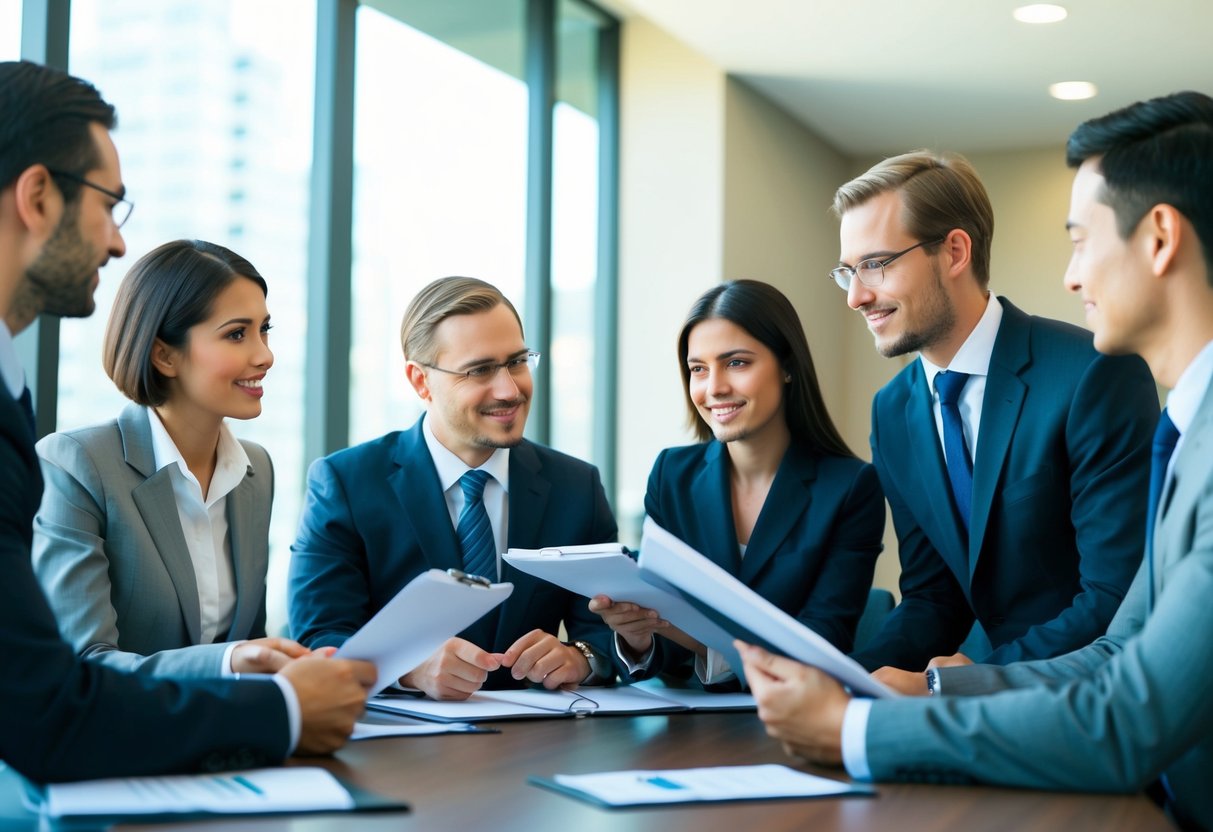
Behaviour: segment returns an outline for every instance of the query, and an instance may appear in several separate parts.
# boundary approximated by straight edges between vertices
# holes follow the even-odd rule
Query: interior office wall
[[[805,324],[828,405],[847,442],[866,460],[872,396],[911,359],[879,357],[862,319],[823,275],[837,258],[837,219],[827,210],[835,187],[878,160],[847,157],[744,83],[734,79],[649,22],[633,17],[624,24],[622,63],[622,140],[620,268],[621,371],[618,511],[626,541],[641,517],[643,492],[649,466],[661,447],[692,441],[685,427],[681,385],[674,356],[674,338],[689,303],[714,280],[746,276],[774,283],[793,300]],[[1058,146],[969,155],[990,192],[996,216],[991,288],[1028,312],[1082,324],[1081,305],[1061,284],[1071,247],[1064,227],[1072,177]],[[896,591],[898,568],[895,540],[890,524],[875,583]]]
[[[620,182],[618,468],[616,509],[624,542],[634,545],[638,540],[645,484],[651,464],[662,447],[693,442],[687,426],[674,344],[684,315],[694,297],[721,275],[721,257],[724,144],[723,130],[725,75],[719,68],[645,20],[633,18],[623,27],[621,45]]]

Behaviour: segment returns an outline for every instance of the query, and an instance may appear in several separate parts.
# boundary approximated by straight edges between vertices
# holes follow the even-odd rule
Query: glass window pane
[[[22,16],[22,0],[0,0],[0,61],[18,60],[20,56]]]
[[[108,312],[118,283],[135,259],[166,240],[194,237],[220,243],[250,259],[269,285],[268,305],[275,324],[271,339],[276,361],[266,380],[263,414],[252,422],[228,422],[237,435],[265,445],[274,460],[276,481],[271,533],[269,624],[271,633],[285,622],[285,569],[296,527],[303,482],[302,440],[308,192],[311,165],[316,4],[302,0],[222,0],[200,3],[189,0],[76,0],[72,3],[71,72],[93,82],[118,111],[120,124],[114,135],[127,191],[136,208],[123,230],[128,255],[102,269],[96,312],[91,319],[62,321],[59,427],[65,429],[116,416],[126,402],[100,368],[99,352]]]
[[[520,0],[492,0],[485,15],[468,14],[467,4],[390,3],[395,17],[365,6],[358,8],[355,110],[355,164],[350,422],[352,443],[410,426],[421,412],[420,402],[405,380],[398,330],[405,307],[420,288],[438,276],[470,275],[496,284],[520,311],[524,308],[527,92],[516,71],[522,66],[524,7]],[[473,48],[473,55],[451,43]]]
[[[548,369],[552,373],[551,444],[565,452],[593,462],[593,418],[608,418],[608,408],[593,406],[593,375],[596,347],[594,317],[598,246],[598,184],[599,140],[597,112],[599,20],[581,4],[565,0],[558,5],[557,32],[557,103],[553,113],[552,341]]]

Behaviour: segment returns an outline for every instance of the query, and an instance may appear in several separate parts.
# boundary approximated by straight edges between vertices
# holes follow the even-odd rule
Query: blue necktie
[[[497,578],[495,541],[488,515],[483,503],[483,493],[489,474],[483,470],[473,469],[465,473],[460,480],[465,502],[458,521],[457,532],[463,554],[464,571],[487,578],[495,582]]]
[[[36,423],[35,416],[32,404],[32,397],[29,388],[25,387],[17,400],[27,420],[32,434],[36,435]]]
[[[936,375],[935,384],[940,400],[943,427],[946,464],[956,506],[966,531],[969,527],[973,485],[972,462],[964,437],[963,425],[960,414],[958,404],[961,393],[970,376],[964,373],[944,371]]]
[[[1164,408],[1157,424],[1152,447],[1152,456],[1146,530],[1145,556],[1148,562],[1149,591],[1148,596],[1151,608],[1155,588],[1154,577],[1153,534],[1162,491],[1169,462],[1178,441],[1180,433]]]

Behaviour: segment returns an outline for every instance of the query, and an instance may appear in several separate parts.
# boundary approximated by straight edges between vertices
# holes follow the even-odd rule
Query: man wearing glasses
[[[312,656],[296,659],[273,677],[178,681],[122,672],[76,657],[76,650],[61,638],[52,612],[34,574],[30,554],[34,517],[44,488],[34,446],[34,412],[13,339],[42,313],[81,318],[92,314],[100,266],[126,252],[119,228],[128,215],[118,156],[109,132],[115,125],[115,111],[90,84],[58,71],[27,62],[0,62],[0,571],[0,652],[8,671],[0,675],[0,759],[31,779],[49,781],[247,767],[278,761],[292,753],[326,753],[345,744],[376,675],[373,664]]]
[[[1088,331],[1026,314],[988,290],[993,217],[988,195],[972,167],[964,159],[917,152],[889,158],[838,190],[833,207],[841,219],[841,260],[830,276],[847,294],[848,305],[863,315],[882,356],[920,355],[878,393],[872,406],[872,455],[892,511],[899,542],[902,601],[856,658],[883,681],[908,693],[926,693],[938,666],[979,661],[996,664],[1055,656],[1088,644],[1103,633],[1119,605],[1141,559],[1151,434],[1158,416],[1156,391],[1145,363],[1136,357],[1100,357]]]
[[[290,569],[290,620],[293,637],[311,648],[342,644],[414,577],[431,568],[456,569],[516,587],[505,603],[444,644],[430,659],[398,681],[435,699],[465,699],[482,687],[517,687],[532,681],[548,688],[612,680],[611,633],[598,615],[588,612],[588,600],[513,569],[498,557],[503,550],[615,541],[617,530],[596,467],[522,439],[540,355],[527,349],[516,308],[493,285],[468,277],[447,277],[430,283],[410,303],[400,327],[407,379],[428,410],[415,426],[321,458],[310,469],[308,492]],[[563,644],[555,635],[562,620],[572,641]]]

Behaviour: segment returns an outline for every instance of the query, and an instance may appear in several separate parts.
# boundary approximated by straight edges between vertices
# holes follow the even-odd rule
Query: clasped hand
[[[536,628],[521,637],[503,653],[490,653],[466,640],[456,637],[449,639],[421,665],[400,679],[400,685],[420,690],[431,698],[441,700],[465,700],[482,687],[489,673],[503,667],[510,668],[513,679],[541,684],[548,689],[577,685],[590,674],[589,662],[577,648],[563,644],[554,636]]]

